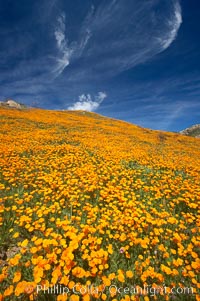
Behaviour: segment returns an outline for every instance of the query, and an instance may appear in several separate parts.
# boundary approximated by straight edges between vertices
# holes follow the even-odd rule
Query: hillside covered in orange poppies
[[[0,112],[0,281],[0,300],[56,300],[60,301],[117,300],[200,300],[199,293],[200,284],[198,279],[200,264],[198,253],[200,245],[200,223],[199,219],[200,197],[200,139],[185,136],[175,133],[155,131],[88,112],[80,111],[52,111],[37,109],[10,109],[1,107]]]

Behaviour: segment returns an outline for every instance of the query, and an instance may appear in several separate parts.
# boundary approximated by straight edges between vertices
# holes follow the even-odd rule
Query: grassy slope
[[[65,300],[53,295],[47,297],[41,292],[37,295],[34,289],[29,295],[22,285],[28,285],[34,288],[38,284],[60,284],[71,287],[71,282],[85,284],[89,281],[100,288],[102,282],[107,286],[114,283],[119,286],[154,284],[161,286],[163,282],[168,286],[192,286],[197,293],[198,285],[197,277],[199,265],[197,253],[199,242],[198,202],[200,198],[200,140],[173,133],[167,133],[145,129],[124,122],[111,119],[93,113],[45,111],[36,109],[23,111],[0,109],[0,154],[1,236],[0,245],[3,258],[1,265],[2,271],[0,275],[1,293],[8,299],[17,300],[17,295],[23,296],[24,300],[31,298],[37,300]],[[80,293],[80,300],[99,299],[99,295],[83,297]],[[124,294],[115,296],[118,301],[124,299]],[[187,300],[195,300],[195,294],[187,296]],[[185,300],[186,296],[177,296],[178,300]],[[75,296],[71,292],[71,300],[78,300]],[[158,300],[167,300],[165,295]],[[105,299],[109,292],[101,297]],[[107,300],[113,300],[110,295]]]

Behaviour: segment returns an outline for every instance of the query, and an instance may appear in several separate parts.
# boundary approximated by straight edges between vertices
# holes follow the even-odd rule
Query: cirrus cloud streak
[[[104,1],[95,7],[93,6],[80,26],[79,39],[70,43],[73,45],[73,51],[70,53],[71,59],[79,60],[80,65],[73,70],[73,65],[68,75],[70,79],[84,79],[86,75],[93,78],[106,77],[111,77],[136,66],[144,63],[165,50],[171,45],[176,38],[182,22],[182,14],[179,0],[166,0],[158,1],[154,0],[150,1],[132,0],[114,0],[110,2]]]

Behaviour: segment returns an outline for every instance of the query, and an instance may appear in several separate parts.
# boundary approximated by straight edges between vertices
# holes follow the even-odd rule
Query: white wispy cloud
[[[155,1],[127,0],[125,4],[123,0],[113,0],[109,2],[104,1],[96,6],[91,6],[86,15],[80,22],[76,40],[70,41],[66,37],[67,30],[70,31],[70,23],[66,26],[66,18],[63,11],[57,18],[57,23],[54,32],[55,39],[58,52],[55,58],[55,64],[53,71],[55,78],[62,74],[68,65],[72,67],[68,75],[68,80],[79,80],[87,78],[97,78],[102,76],[111,77],[123,71],[144,63],[168,48],[176,38],[182,22],[182,17],[181,6],[178,0],[162,0],[162,7],[159,1]],[[79,58],[83,61],[73,71],[73,63]]]
[[[82,56],[83,52],[92,36],[91,27],[91,23],[94,15],[95,7],[92,5],[83,22],[80,27],[79,35],[78,40],[75,44],[76,44],[75,51],[75,56],[78,57]]]
[[[54,75],[55,73],[55,77],[58,77],[70,63],[70,59],[73,52],[73,48],[70,48],[70,46],[68,46],[68,41],[67,41],[65,32],[66,30],[65,19],[65,15],[63,14],[61,14],[58,18],[57,22],[58,24],[56,28],[54,33],[57,45],[58,53],[57,57],[56,58],[56,65],[54,69],[53,70]]]
[[[94,9],[93,5],[82,24],[80,24],[80,29],[78,35],[78,37],[76,41],[68,41],[66,35],[66,18],[64,12],[61,13],[57,19],[57,25],[55,29],[54,34],[58,51],[58,53],[55,59],[56,59],[56,65],[53,70],[55,77],[57,77],[62,74],[66,67],[70,64],[72,59],[76,59],[80,57],[82,54],[87,44],[91,37],[91,33],[89,23],[93,14]]]
[[[160,39],[163,50],[167,49],[172,43],[176,38],[177,36],[178,31],[182,23],[182,12],[180,4],[177,2],[176,4],[175,2],[173,13],[172,11],[173,16],[172,17],[168,22],[169,28],[170,28],[169,32],[167,32],[165,37],[161,40]]]
[[[79,47],[82,44],[85,51],[80,51],[80,55],[89,63],[81,67],[86,72],[80,72],[85,76],[97,77],[102,76],[113,76],[123,71],[144,63],[163,51],[169,47],[176,38],[182,21],[181,7],[178,0],[162,0],[162,6],[160,6],[160,1],[155,1],[127,0],[126,3],[122,0],[104,1],[94,9],[93,8],[81,27],[82,43],[78,43]],[[76,71],[75,76],[81,73]]]
[[[68,107],[68,110],[78,110],[91,111],[95,111],[100,105],[107,96],[108,95],[104,92],[99,92],[94,98],[93,100],[92,97],[90,94],[83,94],[79,96],[79,101],[78,101],[71,106]]]
[[[63,51],[66,46],[65,35],[65,19],[64,14],[63,16],[58,18],[59,27],[55,31],[55,36],[57,43],[58,49],[62,51]]]

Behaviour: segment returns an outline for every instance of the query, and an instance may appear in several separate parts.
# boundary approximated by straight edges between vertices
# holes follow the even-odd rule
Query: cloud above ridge
[[[97,110],[100,105],[107,96],[108,95],[104,92],[99,92],[94,98],[94,100],[93,100],[91,95],[89,94],[83,94],[79,96],[79,101],[78,101],[73,105],[68,107],[68,110],[76,110],[93,111]]]

